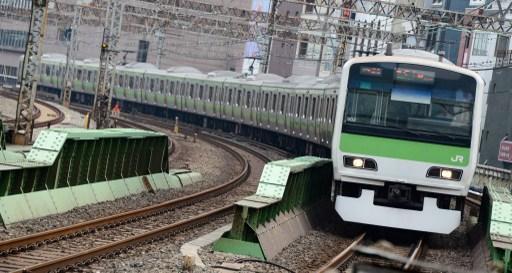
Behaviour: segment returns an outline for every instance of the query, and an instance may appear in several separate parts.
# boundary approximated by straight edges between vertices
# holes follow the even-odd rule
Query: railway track
[[[172,235],[176,233],[211,221],[215,219],[232,213],[233,209],[232,205],[213,206],[203,201],[226,193],[244,182],[249,176],[251,169],[250,162],[229,146],[234,146],[257,157],[266,162],[270,160],[268,157],[237,143],[228,142],[218,137],[199,135],[201,139],[223,148],[235,157],[242,166],[243,171],[230,181],[206,190],[159,204],[132,211],[93,220],[65,227],[0,242],[0,272],[46,272],[59,269],[64,270],[80,265],[90,263],[96,260],[113,255],[127,249]],[[201,207],[191,210],[205,212],[187,219],[180,219],[181,212],[172,213],[179,209],[185,209],[193,204]],[[134,123],[129,121],[121,121],[127,123]]]
[[[58,124],[64,121],[66,115],[56,107],[40,99],[36,99],[37,104],[39,104],[49,109],[54,113],[52,119],[46,121],[38,122],[34,122],[34,128],[41,128],[49,126]],[[17,98],[14,93],[5,91],[0,89],[0,95],[4,97],[16,100]],[[36,120],[40,118],[42,114],[39,108],[35,107],[36,110],[34,114],[34,119]],[[6,120],[5,123],[11,123],[13,124],[16,120]]]
[[[394,260],[379,259],[375,258],[364,257],[363,261],[381,267],[387,266],[388,267],[400,268],[405,271],[409,271],[413,269],[414,265],[418,260],[424,251],[425,245],[424,239],[420,238],[412,248],[402,247],[394,247],[383,251],[387,252],[403,257],[408,257],[402,262],[398,262]],[[363,242],[366,237],[366,233],[363,233],[355,238],[353,242],[350,245],[320,268],[315,271],[317,273],[336,272],[334,271],[346,267],[356,254],[359,247],[364,246]]]

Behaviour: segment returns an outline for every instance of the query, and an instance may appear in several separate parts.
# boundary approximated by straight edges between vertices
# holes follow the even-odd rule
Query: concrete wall
[[[488,97],[488,105],[485,126],[482,134],[481,145],[480,162],[497,167],[511,169],[512,165],[501,162],[497,160],[500,141],[507,135],[512,139],[512,115],[509,114],[512,112],[512,91],[509,86],[512,86],[512,69],[499,69],[494,72],[494,76],[491,82]]]

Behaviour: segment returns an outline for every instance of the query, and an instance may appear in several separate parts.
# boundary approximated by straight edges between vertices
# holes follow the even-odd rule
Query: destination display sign
[[[498,160],[503,162],[512,163],[512,141],[502,140],[500,143],[499,151],[498,156]]]

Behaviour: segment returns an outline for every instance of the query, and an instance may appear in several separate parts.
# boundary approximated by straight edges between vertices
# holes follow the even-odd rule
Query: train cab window
[[[203,99],[204,87],[205,86],[201,85],[199,87],[199,93],[198,97],[201,101]]]

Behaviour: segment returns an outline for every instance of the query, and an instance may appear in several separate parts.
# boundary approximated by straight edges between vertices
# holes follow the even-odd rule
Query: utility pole
[[[76,56],[78,49],[78,40],[77,36],[78,28],[81,24],[82,8],[81,6],[76,6],[72,24],[71,27],[71,32],[70,41],[68,41],[66,59],[66,64],[64,74],[64,78],[62,82],[62,92],[63,96],[62,101],[65,107],[69,108],[71,99],[72,80],[74,79],[75,71],[75,66]]]
[[[320,48],[319,57],[316,69],[316,71],[315,75],[318,77],[320,76],[320,72],[321,68],[326,40],[325,38],[326,32],[328,28],[328,23],[327,25],[330,15],[331,17],[331,10],[328,6],[326,13],[324,17],[324,21],[322,27],[322,34]],[[318,18],[322,17],[321,16],[320,12],[316,6],[315,7],[314,9],[317,14]]]
[[[158,39],[157,42],[157,55],[156,64],[157,68],[160,68],[161,63],[161,59],[163,55],[163,50],[165,38],[165,34],[159,29],[158,29],[155,34],[156,38]]]
[[[101,47],[99,73],[93,109],[92,113],[98,129],[107,128],[111,127],[111,111],[112,91],[114,87],[116,65],[116,58],[119,51],[118,46],[121,32],[122,20],[122,16],[124,5],[122,0],[109,0],[107,9],[106,20]]]
[[[269,72],[271,53],[272,47],[273,37],[275,29],[275,19],[277,11],[278,6],[280,2],[280,0],[271,0],[271,5],[268,23],[269,24],[268,29],[269,36],[266,55],[265,56],[265,60],[263,64],[262,71],[262,72],[267,73]]]
[[[15,129],[14,143],[19,144],[29,144],[31,140],[33,122],[34,102],[36,94],[37,85],[40,75],[39,71],[42,52],[42,46],[46,29],[46,23],[48,11],[48,0],[33,0],[27,44],[25,52],[21,77],[21,83],[17,106]]]

